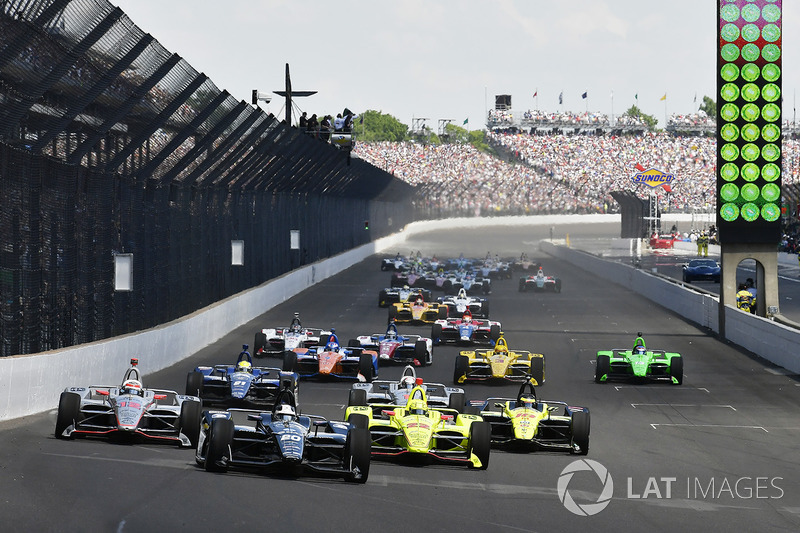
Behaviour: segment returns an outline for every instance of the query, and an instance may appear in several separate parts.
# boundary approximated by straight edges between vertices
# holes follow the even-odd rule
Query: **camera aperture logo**
[[[613,495],[613,480],[606,467],[596,461],[588,459],[581,459],[572,462],[562,470],[557,483],[557,492],[560,500],[567,510],[579,516],[592,516],[602,511],[609,503]],[[597,477],[602,486],[600,493],[596,500],[585,503],[577,503],[569,489],[569,485],[575,475],[581,472],[591,473],[592,477]],[[584,491],[574,491],[576,494],[580,492],[583,497],[578,499],[585,499]]]

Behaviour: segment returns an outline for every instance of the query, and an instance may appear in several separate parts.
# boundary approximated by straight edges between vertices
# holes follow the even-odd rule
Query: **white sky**
[[[317,90],[319,94],[294,101],[301,111],[334,115],[346,106],[356,112],[372,109],[391,114],[410,127],[413,117],[425,117],[435,132],[439,119],[451,119],[459,126],[468,118],[470,129],[482,129],[496,94],[511,94],[515,113],[526,109],[588,111],[619,115],[637,102],[642,112],[655,116],[663,128],[666,114],[694,112],[705,94],[716,99],[716,1],[706,0],[337,0],[110,0],[122,8],[137,26],[154,36],[168,50],[184,57],[195,69],[208,75],[220,89],[227,89],[236,99],[249,101],[252,88],[267,92],[283,88],[285,63],[290,63],[293,90]],[[796,91],[800,79],[800,3],[783,0],[783,81],[785,118],[792,119]],[[272,103],[261,107],[283,117],[283,99],[274,95]],[[563,90],[564,106],[558,106],[558,94]]]

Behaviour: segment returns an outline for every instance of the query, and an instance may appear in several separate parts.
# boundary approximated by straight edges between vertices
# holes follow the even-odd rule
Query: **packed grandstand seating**
[[[630,181],[638,165],[676,174],[669,195],[661,186],[653,191],[667,212],[691,212],[698,209],[713,212],[716,193],[716,142],[713,136],[679,136],[664,132],[640,134],[639,136],[488,133],[488,141],[506,158],[487,155],[466,144],[425,145],[414,143],[357,143],[354,154],[405,181],[418,186],[417,207],[433,216],[511,214],[594,213],[614,212],[618,209],[609,192],[628,189],[644,199],[651,191]],[[798,183],[798,141],[787,137],[784,142],[784,184]]]

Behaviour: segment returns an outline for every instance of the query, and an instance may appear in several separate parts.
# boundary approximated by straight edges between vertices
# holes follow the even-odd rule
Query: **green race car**
[[[418,385],[411,390],[405,405],[380,404],[352,405],[347,408],[345,415],[346,420],[357,427],[368,427],[372,441],[372,458],[408,457],[423,458],[439,462],[460,464],[477,469],[487,469],[491,442],[491,426],[479,416],[460,413],[457,409],[429,408],[424,388]]]
[[[680,353],[672,353],[659,350],[648,350],[640,332],[632,350],[616,349],[597,352],[595,375],[595,383],[602,383],[613,380],[641,380],[666,381],[678,385],[683,383],[683,359]]]

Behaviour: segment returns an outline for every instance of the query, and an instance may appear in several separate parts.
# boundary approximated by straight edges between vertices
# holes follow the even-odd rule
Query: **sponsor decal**
[[[663,172],[652,168],[646,171],[640,172],[631,177],[631,181],[636,184],[642,184],[654,189],[660,186],[670,185],[675,179],[674,174]]]

